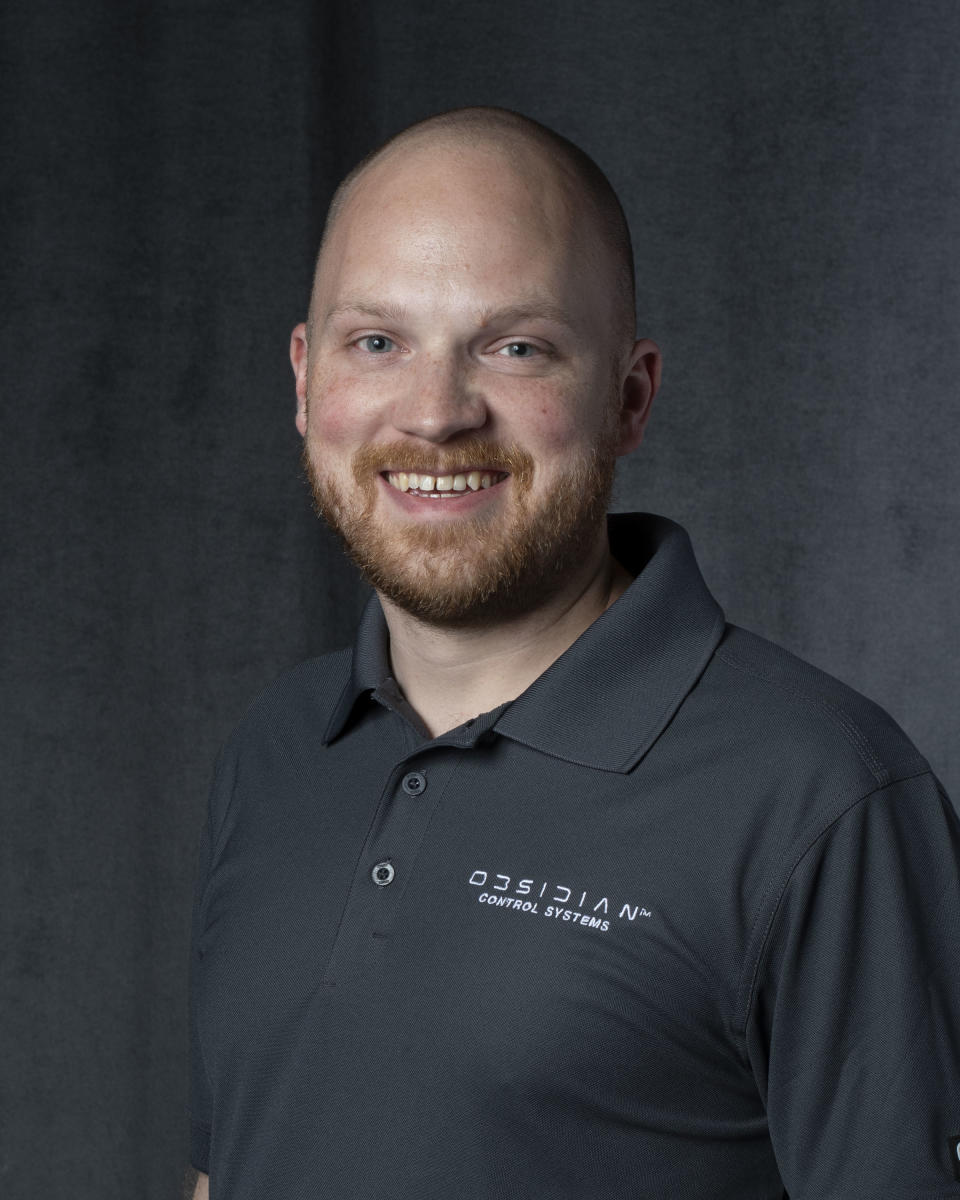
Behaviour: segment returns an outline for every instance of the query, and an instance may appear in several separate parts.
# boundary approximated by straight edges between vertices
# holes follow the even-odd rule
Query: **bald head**
[[[398,607],[434,623],[471,622],[531,612],[557,584],[609,557],[604,516],[616,458],[639,446],[659,378],[659,353],[653,343],[634,337],[630,244],[623,215],[608,182],[583,153],[546,129],[511,113],[486,109],[451,112],[408,129],[369,157],[342,185],[331,208],[313,288],[308,329],[300,323],[291,335],[291,359],[297,382],[297,422],[318,506],[352,549],[376,588]]]
[[[346,209],[360,189],[378,184],[391,164],[399,165],[415,155],[424,159],[442,155],[467,158],[472,154],[496,155],[517,180],[527,180],[534,193],[532,200],[549,208],[558,204],[566,208],[570,220],[555,225],[568,237],[579,240],[594,269],[604,273],[604,288],[612,302],[613,321],[622,338],[633,341],[635,322],[635,290],[632,248],[625,215],[610,182],[592,159],[576,145],[541,124],[509,110],[485,107],[461,109],[435,115],[400,132],[361,161],[339,186],[330,205],[319,251],[308,326],[312,326],[315,302],[326,253]]]

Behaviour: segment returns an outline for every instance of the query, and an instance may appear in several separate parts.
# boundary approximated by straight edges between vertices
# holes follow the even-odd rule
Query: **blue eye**
[[[507,345],[501,348],[497,353],[502,354],[507,357],[520,358],[530,358],[541,352],[538,348],[527,342],[519,341]]]
[[[377,354],[384,354],[395,348],[395,343],[389,338],[383,335],[367,335],[358,340],[356,344],[360,347],[366,349],[368,353]]]

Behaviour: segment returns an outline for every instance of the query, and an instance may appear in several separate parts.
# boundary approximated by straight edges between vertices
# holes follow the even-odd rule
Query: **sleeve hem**
[[[206,1127],[195,1122],[191,1122],[190,1133],[190,1162],[195,1169],[205,1174],[209,1174],[209,1166],[211,1131]]]

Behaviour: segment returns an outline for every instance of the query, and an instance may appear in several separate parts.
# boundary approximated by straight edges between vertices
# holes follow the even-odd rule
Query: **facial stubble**
[[[615,472],[613,432],[607,428],[594,447],[571,460],[542,497],[534,497],[535,461],[525,449],[470,438],[452,446],[429,448],[410,445],[372,445],[357,451],[350,464],[357,498],[348,497],[330,475],[314,462],[305,438],[302,459],[318,513],[341,539],[344,549],[373,588],[402,609],[426,623],[447,628],[488,627],[537,610],[563,587],[565,578],[588,561],[603,530]],[[431,524],[396,519],[386,523],[376,517],[378,475],[388,469],[441,475],[467,463],[482,463],[485,470],[506,472],[510,494],[490,514]],[[423,503],[454,504],[458,501],[427,500]]]

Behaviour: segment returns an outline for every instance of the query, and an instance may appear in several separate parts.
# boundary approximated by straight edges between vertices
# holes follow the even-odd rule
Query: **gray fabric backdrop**
[[[0,922],[0,1190],[5,1197],[173,1197],[186,1156],[186,937],[195,845],[214,753],[251,696],[287,665],[348,640],[364,593],[311,514],[299,468],[286,337],[305,309],[310,266],[326,202],[338,177],[380,138],[430,112],[466,103],[499,103],[541,118],[591,151],[619,187],[635,232],[643,330],[665,350],[665,381],[645,447],[622,471],[617,507],[660,510],[689,526],[706,575],[731,618],[781,642],[882,702],[924,749],[956,799],[960,793],[957,733],[960,302],[960,9],[954,0],[702,0],[460,4],[346,2],[14,3],[3,7],[0,76],[3,152],[3,578],[6,590]]]

